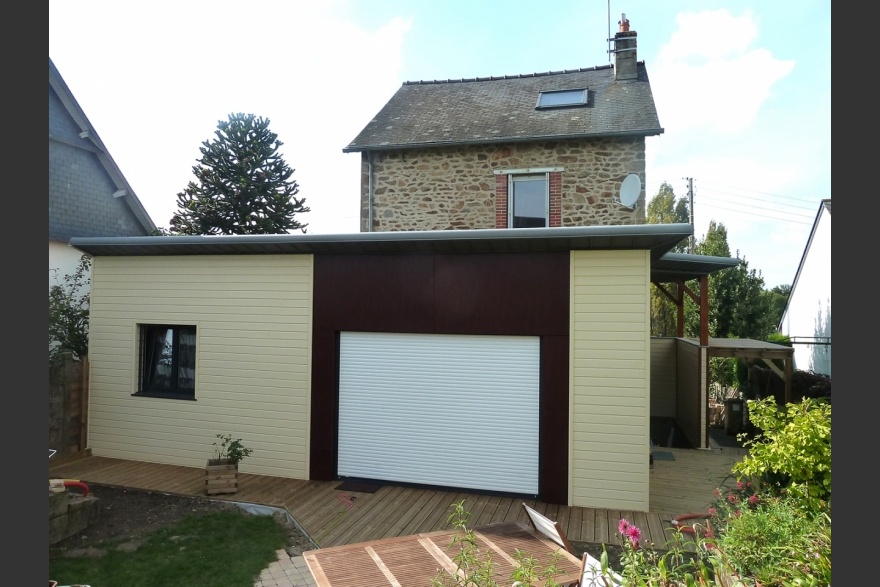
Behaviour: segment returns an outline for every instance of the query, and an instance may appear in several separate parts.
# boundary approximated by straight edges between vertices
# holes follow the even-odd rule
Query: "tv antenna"
[[[611,54],[612,54],[611,45],[611,41],[612,41],[611,37],[610,18],[610,0],[608,0],[607,5],[607,52],[609,61],[609,65],[612,61]]]

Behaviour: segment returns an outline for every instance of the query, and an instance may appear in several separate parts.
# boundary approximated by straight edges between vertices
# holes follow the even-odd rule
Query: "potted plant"
[[[205,472],[205,488],[208,495],[236,493],[238,488],[238,463],[251,454],[253,450],[244,446],[241,439],[233,439],[231,435],[216,434],[218,440],[213,443],[214,448],[214,458],[208,459]]]

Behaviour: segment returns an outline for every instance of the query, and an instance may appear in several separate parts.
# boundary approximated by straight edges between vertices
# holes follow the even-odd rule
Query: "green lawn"
[[[234,511],[227,511],[201,516],[190,516],[174,526],[163,529],[149,536],[146,543],[133,552],[124,552],[113,548],[115,544],[108,545],[106,555],[100,558],[58,558],[49,560],[50,578],[61,585],[86,584],[92,587],[191,587],[195,585],[221,585],[225,587],[252,587],[262,570],[275,560],[277,550],[286,546],[287,541],[284,530],[272,516],[255,515]]]

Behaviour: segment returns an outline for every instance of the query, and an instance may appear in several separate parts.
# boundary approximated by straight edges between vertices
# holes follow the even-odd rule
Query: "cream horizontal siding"
[[[89,446],[95,455],[144,461],[200,467],[212,456],[217,433],[230,434],[254,451],[239,467],[242,472],[302,479],[308,478],[313,257],[308,255],[225,256],[99,257],[94,258],[90,326],[90,363]],[[191,324],[197,327],[196,401],[132,396],[138,389],[138,334],[139,324]]]
[[[648,251],[573,251],[571,255],[570,398],[569,505],[647,512],[649,507],[650,339],[649,290],[650,259]]]
[[[676,369],[677,365],[676,354],[676,339],[671,337],[656,337],[651,339],[651,404],[650,413],[652,417],[667,418],[676,418]]]

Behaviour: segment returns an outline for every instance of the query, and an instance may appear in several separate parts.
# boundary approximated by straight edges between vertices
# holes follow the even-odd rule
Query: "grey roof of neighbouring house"
[[[637,80],[614,82],[614,68],[610,65],[553,72],[469,79],[405,82],[373,119],[342,152],[412,148],[432,146],[478,144],[611,136],[650,136],[662,133],[644,62],[639,62]],[[540,91],[583,88],[589,89],[587,106],[535,109]]]
[[[125,233],[138,234],[147,234],[158,229],[105,146],[50,57],[49,62],[49,87],[50,195],[49,234],[50,240],[67,240],[73,235],[92,234],[101,235]],[[53,166],[64,167],[68,169],[77,168],[78,161],[53,161],[53,142],[57,145],[64,145],[83,153],[92,153],[97,159],[102,177],[94,185],[79,177],[80,182],[73,186],[53,184]],[[88,193],[88,201],[77,197]],[[84,170],[78,168],[76,173],[83,174]]]
[[[229,235],[73,238],[70,245],[91,256],[151,256],[261,254],[332,254],[495,253],[551,252],[575,250],[651,250],[652,281],[688,280],[736,265],[738,259],[666,253],[676,245],[694,233],[691,224],[643,224],[515,229],[494,229],[377,232],[325,235],[303,234],[255,235]]]

